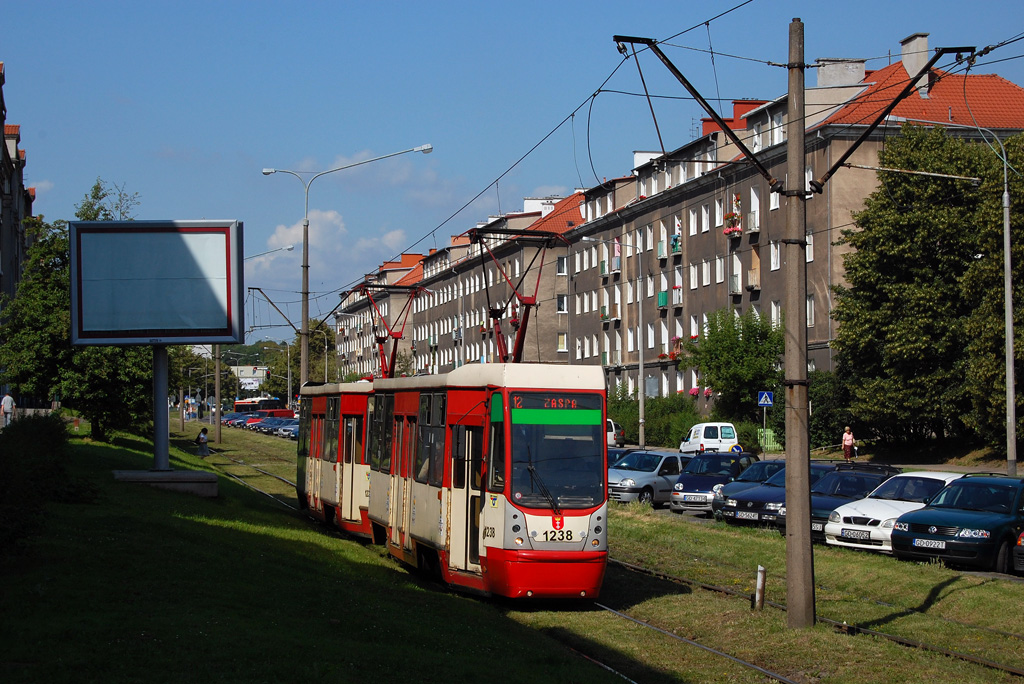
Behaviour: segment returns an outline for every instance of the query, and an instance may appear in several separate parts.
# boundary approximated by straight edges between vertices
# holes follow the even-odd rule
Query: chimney
[[[865,59],[856,59],[820,58],[815,61],[818,65],[817,74],[817,87],[849,86],[863,83],[865,76]]]
[[[903,65],[909,77],[913,77],[922,69],[929,59],[928,50],[928,33],[914,33],[901,41],[901,56]],[[922,98],[928,98],[929,75],[925,74],[915,85]]]

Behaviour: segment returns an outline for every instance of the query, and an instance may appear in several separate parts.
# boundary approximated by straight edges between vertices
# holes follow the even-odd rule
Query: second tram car
[[[435,572],[448,584],[481,593],[511,597],[590,598],[598,596],[607,561],[607,474],[605,433],[606,403],[604,376],[599,367],[522,364],[466,365],[446,374],[305,387],[301,391],[297,486],[299,500],[312,516],[387,545],[390,554],[406,563]]]

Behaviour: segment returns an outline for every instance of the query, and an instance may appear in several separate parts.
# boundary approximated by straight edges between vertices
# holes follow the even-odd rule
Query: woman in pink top
[[[842,446],[845,460],[848,462],[852,459],[855,439],[850,427],[846,425],[842,438]]]

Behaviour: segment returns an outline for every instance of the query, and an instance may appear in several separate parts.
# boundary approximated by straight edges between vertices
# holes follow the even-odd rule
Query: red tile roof
[[[528,230],[535,230],[561,234],[569,231],[583,223],[583,218],[581,208],[584,202],[584,193],[578,192],[557,202],[549,213],[531,224]]]
[[[975,119],[979,126],[989,128],[1024,128],[1024,88],[995,75],[962,75],[933,69],[929,76],[928,98],[923,98],[916,89],[896,106],[890,116],[935,121],[946,121],[961,125],[973,125]],[[866,75],[867,89],[825,121],[826,124],[870,124],[905,86],[910,78],[901,61]],[[965,95],[970,104],[970,112],[965,103]]]
[[[420,283],[423,278],[423,269],[422,260],[419,263],[395,283],[395,285],[404,286],[414,286]]]
[[[12,135],[19,135],[20,131],[20,125],[4,124],[4,132],[5,136]]]

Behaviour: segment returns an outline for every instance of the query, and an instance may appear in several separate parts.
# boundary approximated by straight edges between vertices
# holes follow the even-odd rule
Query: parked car
[[[226,424],[230,421],[241,416],[242,414],[238,412],[229,412],[221,416],[221,425]]]
[[[291,428],[297,427],[299,420],[294,418],[289,419],[283,419],[283,422],[278,427],[273,430],[273,434],[282,437],[289,437],[291,432]]]
[[[299,427],[297,423],[296,424],[288,426],[281,428],[281,436],[293,440],[297,440]]]
[[[691,511],[711,514],[715,487],[732,481],[759,459],[754,454],[735,452],[706,452],[694,456],[684,468],[674,486],[670,499],[671,510],[675,512]]]
[[[636,450],[632,448],[625,448],[609,447],[607,450],[607,457],[608,467],[611,468],[627,454]]]
[[[229,420],[224,422],[225,425],[232,427],[244,427],[253,414],[251,413],[240,413],[235,417]]]
[[[721,509],[722,519],[731,524],[747,524],[756,525],[776,523],[780,511],[785,505],[785,468],[766,480],[762,485],[746,490],[726,499]],[[810,479],[811,485],[826,474],[835,470],[836,464],[827,462],[811,462],[810,467]]]
[[[606,419],[607,446],[614,447],[625,447],[625,442],[624,431],[622,427],[614,421],[610,419]]]
[[[721,510],[725,500],[762,484],[769,478],[784,469],[786,462],[782,459],[775,459],[754,462],[733,481],[713,487],[712,513],[717,520],[722,520]]]
[[[692,454],[708,451],[717,452],[725,452],[729,451],[738,444],[736,429],[732,423],[719,422],[721,423],[701,423],[694,425],[680,444],[679,451],[683,453]]]
[[[892,554],[891,533],[896,519],[904,513],[924,507],[927,501],[948,483],[963,476],[963,473],[932,471],[915,471],[896,475],[880,485],[865,498],[840,506],[830,513],[824,531],[827,544]]]
[[[825,543],[824,527],[832,511],[840,505],[864,498],[867,494],[887,480],[901,472],[899,468],[886,465],[859,463],[841,463],[836,465],[833,471],[824,475],[811,486],[811,537],[814,542]],[[785,505],[780,511],[776,523],[781,531],[785,532],[787,509]]]
[[[893,554],[899,558],[909,560],[939,559],[949,564],[976,567],[1006,573],[1017,565],[1011,554],[1024,530],[1024,479],[990,475],[976,476],[968,475],[950,482],[930,500],[927,506],[901,515],[894,525],[891,537]]]
[[[249,429],[266,434],[270,434],[286,420],[288,419],[277,417],[270,417],[256,423],[247,425]]]
[[[676,453],[639,450],[628,453],[608,471],[609,499],[623,503],[637,501],[654,505],[668,502],[674,485],[682,468],[681,456]]]

